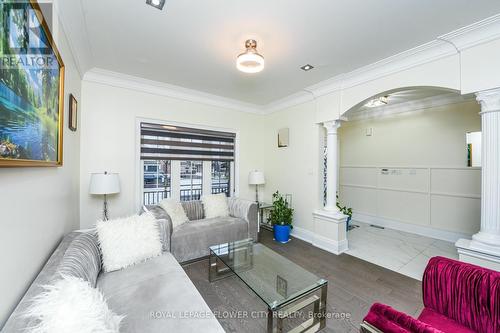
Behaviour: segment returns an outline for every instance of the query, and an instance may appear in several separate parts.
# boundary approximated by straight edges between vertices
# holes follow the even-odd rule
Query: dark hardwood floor
[[[301,240],[293,239],[287,245],[274,242],[270,231],[265,230],[260,233],[260,242],[304,268],[329,281],[327,311],[333,315],[327,321],[327,327],[321,332],[358,332],[360,324],[372,303],[377,302],[385,303],[415,317],[423,307],[421,293],[421,282],[351,256],[345,254],[338,256],[317,248]],[[265,313],[267,309],[264,303],[241,281],[236,277],[231,277],[212,283],[208,282],[208,260],[203,260],[182,266],[211,309],[218,315],[219,322],[227,332],[266,332],[266,318],[258,315],[258,311]],[[223,318],[229,314],[235,315],[238,311],[247,311],[236,318]],[[260,318],[251,318],[256,316]]]

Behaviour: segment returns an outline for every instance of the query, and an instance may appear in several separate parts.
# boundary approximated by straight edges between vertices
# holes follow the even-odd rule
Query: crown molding
[[[269,114],[280,111],[287,108],[302,104],[313,101],[316,97],[312,92],[304,90],[288,96],[286,97],[270,103],[266,105],[262,108],[262,114]]]
[[[498,14],[465,27],[461,28],[449,33],[443,35],[437,38],[439,40],[444,40],[452,43],[460,51],[500,38],[500,14]]]
[[[257,114],[263,114],[262,107],[257,105],[206,93],[173,85],[129,75],[106,70],[98,68],[94,68],[84,75],[83,81],[103,84],[116,87],[128,89],[171,98],[223,108],[236,111]]]
[[[469,96],[459,95],[453,93],[443,94],[444,95],[433,96],[421,99],[395,104],[378,107],[360,111],[345,114],[345,121],[353,121],[371,119],[378,119],[387,117],[398,114],[417,112],[424,112],[429,109],[448,105],[474,101],[474,96],[470,95]]]

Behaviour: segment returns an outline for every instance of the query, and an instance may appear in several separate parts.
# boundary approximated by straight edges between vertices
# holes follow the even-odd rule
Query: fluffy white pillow
[[[186,214],[182,205],[180,202],[173,199],[163,199],[158,205],[165,210],[170,217],[172,222],[172,227],[174,229],[184,223],[190,221]]]
[[[96,225],[99,243],[101,248],[104,270],[108,272],[121,269],[143,261],[150,258],[160,255],[162,250],[158,225],[154,217],[150,212],[145,214],[105,221],[98,221]]]
[[[24,314],[25,317],[34,318],[37,323],[34,327],[30,327],[28,332],[35,333],[93,333],[97,332],[108,333],[118,333],[119,329],[120,323],[124,316],[119,316],[109,309],[107,304],[103,296],[98,289],[91,287],[89,283],[84,281],[80,278],[69,276],[62,276],[62,278],[56,281],[53,285],[43,286],[44,291],[34,298],[33,302]]]
[[[229,216],[229,211],[227,199],[226,195],[223,193],[219,193],[221,194],[207,195],[202,196],[201,200],[203,204],[205,214],[205,218],[225,217]]]

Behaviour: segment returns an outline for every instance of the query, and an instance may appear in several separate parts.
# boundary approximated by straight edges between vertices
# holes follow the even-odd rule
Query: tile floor
[[[361,226],[348,232],[349,249],[346,253],[364,260],[419,280],[422,280],[423,273],[429,259],[434,256],[442,256],[455,259],[459,258],[455,247],[453,243],[390,229],[381,229],[375,228],[363,223],[353,221],[353,224]]]

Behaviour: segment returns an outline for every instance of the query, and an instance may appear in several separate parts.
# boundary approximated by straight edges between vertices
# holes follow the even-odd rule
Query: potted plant
[[[339,200],[339,198],[338,194],[336,195],[337,201],[336,205],[340,212],[348,216],[348,218],[346,222],[346,231],[350,230],[349,229],[349,225],[352,219],[352,208],[346,206],[342,206]]]
[[[280,191],[276,191],[273,195],[273,207],[270,213],[269,217],[269,221],[273,227],[274,237],[275,240],[281,243],[287,243],[289,240],[290,233],[292,226],[293,213],[293,209],[289,207],[289,204],[285,197],[278,192]]]

